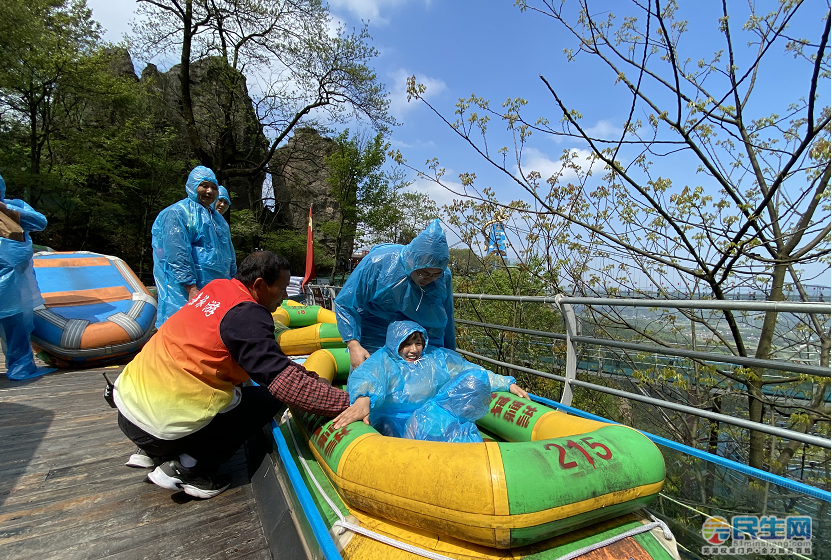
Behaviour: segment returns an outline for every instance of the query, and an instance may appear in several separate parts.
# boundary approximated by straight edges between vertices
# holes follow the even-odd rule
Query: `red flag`
[[[302,287],[306,285],[310,281],[316,277],[316,273],[314,263],[313,234],[312,233],[312,206],[310,205],[308,224],[307,251],[306,258],[306,264],[305,275],[302,283]]]

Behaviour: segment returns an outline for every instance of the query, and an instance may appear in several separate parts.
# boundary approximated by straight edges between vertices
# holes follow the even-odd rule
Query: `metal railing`
[[[550,333],[501,325],[462,320],[457,323],[550,338],[566,341],[565,375],[561,376],[497,360],[471,352],[459,351],[464,355],[502,367],[564,382],[560,403],[570,407],[573,397],[573,387],[580,387],[689,414],[772,435],[826,448],[832,447],[828,439],[718,413],[703,410],[690,406],[594,384],[576,379],[578,367],[578,344],[584,344],[639,351],[701,360],[800,373],[829,378],[831,368],[776,360],[766,360],[726,354],[721,354],[579,336],[577,332],[577,318],[572,305],[587,305],[619,307],[675,308],[724,310],[767,311],[832,315],[832,306],[828,303],[767,302],[747,301],[624,299],[604,298],[568,297],[561,295],[546,297],[454,293],[454,299],[532,303],[547,303],[555,305],[563,316],[566,333]]]
[[[303,293],[306,295],[306,305],[319,305],[328,309],[333,309],[334,300],[342,286],[323,285],[311,284],[305,284]]]
[[[458,319],[456,323],[485,328],[496,328],[500,330],[565,341],[566,345],[565,377],[501,361],[471,352],[459,351],[464,355],[502,367],[563,382],[564,389],[559,403],[570,407],[573,399],[573,387],[580,387],[689,414],[735,426],[826,448],[832,448],[828,439],[718,413],[703,410],[690,406],[587,382],[577,379],[579,344],[607,347],[713,362],[799,373],[830,378],[830,368],[777,360],[762,359],[619,341],[577,335],[577,319],[573,305],[691,309],[761,311],[800,313],[832,314],[832,306],[828,303],[772,302],[756,301],[619,299],[557,296],[552,297],[454,293],[454,298],[482,301],[497,301],[553,304],[559,309],[564,319],[566,333],[554,333]],[[317,304],[331,309],[341,286],[306,284],[307,304]]]

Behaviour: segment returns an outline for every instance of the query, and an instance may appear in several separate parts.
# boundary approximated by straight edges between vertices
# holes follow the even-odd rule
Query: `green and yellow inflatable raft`
[[[481,444],[451,444],[384,437],[371,427],[358,422],[335,431],[329,420],[301,412],[293,412],[295,432],[306,443],[316,461],[320,476],[344,509],[344,515],[352,515],[360,524],[418,545],[457,558],[550,558],[537,553],[580,541],[590,525],[592,535],[642,523],[639,510],[651,502],[663,487],[665,463],[657,447],[638,431],[625,426],[603,423],[571,416],[508,393],[493,393],[490,413],[478,423],[487,439]],[[304,366],[331,380],[350,367],[345,350],[313,352]],[[650,532],[629,539],[627,544],[643,551],[628,558],[675,558],[675,544],[660,543]],[[368,539],[357,534],[343,552],[345,558],[392,558],[390,551],[375,557],[350,548],[371,546]]]
[[[287,300],[272,314],[277,329],[279,325],[285,326],[276,332],[276,339],[283,352],[290,356],[306,355],[321,349],[344,348],[345,346],[337,329],[335,313],[318,305],[308,306],[299,305]]]

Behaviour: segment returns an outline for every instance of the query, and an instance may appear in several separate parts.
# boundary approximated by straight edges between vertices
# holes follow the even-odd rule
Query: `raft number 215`
[[[559,454],[559,464],[564,469],[570,469],[577,466],[577,462],[573,461],[565,462],[567,450],[562,446],[554,443],[549,443],[544,446],[547,451],[557,447]],[[580,440],[593,449],[601,448],[605,453],[596,450],[597,457],[601,459],[608,460],[612,458],[612,453],[608,447],[601,443],[591,442],[592,437],[585,437]],[[578,443],[572,440],[567,440],[566,447],[578,450],[594,469],[596,468],[595,459]]]

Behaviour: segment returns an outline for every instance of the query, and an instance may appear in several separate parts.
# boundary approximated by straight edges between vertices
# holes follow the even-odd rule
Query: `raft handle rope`
[[[341,528],[340,534],[347,530],[357,533],[410,553],[434,560],[453,560],[452,558],[417,547],[398,541],[370,530],[346,521],[345,517],[340,510],[326,493],[312,473],[311,470],[304,459],[299,446],[290,421],[291,415],[287,409],[284,413],[283,418],[288,424],[290,434],[299,460],[321,495],[339,519],[332,526]]]
[[[665,523],[647,512],[654,521],[629,530],[605,540],[587,546],[576,550],[557,559],[558,560],[572,560],[593,551],[604,547],[626,538],[650,531],[658,527],[662,529],[665,539],[669,540],[673,539],[672,533]]]
[[[292,417],[288,409],[283,413],[283,420],[287,423],[290,435],[299,460],[303,467],[321,495],[339,519],[332,526],[340,528],[339,535],[347,530],[357,533],[402,550],[427,558],[435,560],[453,560],[452,558],[395,540],[347,521],[345,517],[337,506],[324,491],[304,459],[290,421]],[[648,512],[644,510],[653,521],[634,528],[605,540],[576,550],[561,557],[556,560],[572,560],[592,551],[609,545],[629,537],[650,531],[660,526],[666,540],[673,540],[673,534],[665,523]]]

